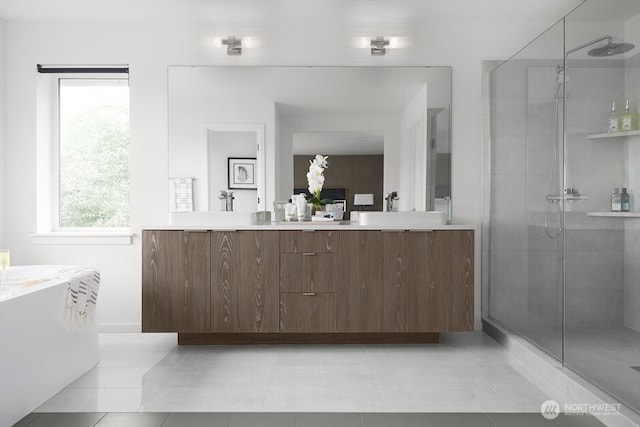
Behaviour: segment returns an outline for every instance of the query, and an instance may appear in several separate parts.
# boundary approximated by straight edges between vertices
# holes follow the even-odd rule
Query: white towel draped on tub
[[[58,277],[68,280],[69,284],[66,301],[66,327],[74,331],[84,331],[89,330],[95,316],[96,306],[100,282],[100,272],[94,268],[88,267],[70,267],[62,270],[58,273]]]

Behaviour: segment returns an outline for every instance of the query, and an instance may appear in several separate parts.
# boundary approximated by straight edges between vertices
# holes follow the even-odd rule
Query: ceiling
[[[292,150],[294,155],[308,155],[312,156],[318,153],[331,153],[331,155],[370,155],[375,154],[380,155],[384,154],[384,131],[319,131],[317,132],[297,132],[293,134]]]
[[[363,26],[381,23],[400,26],[417,22],[456,21],[498,21],[502,20],[529,21],[553,21],[559,19],[583,0],[108,0],[0,0],[0,16],[6,20],[120,21],[142,21],[163,22],[167,21],[208,22],[234,22],[240,24],[276,24],[279,20],[312,15],[325,25],[345,24]]]

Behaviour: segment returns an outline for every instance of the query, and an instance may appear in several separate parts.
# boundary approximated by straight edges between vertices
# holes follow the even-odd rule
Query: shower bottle
[[[620,196],[621,202],[621,211],[624,212],[629,212],[630,210],[630,196],[628,192],[627,193],[627,188],[622,188],[622,192]]]
[[[628,98],[626,101],[625,110],[624,114],[620,116],[620,131],[632,131],[637,129],[636,118],[634,114],[631,111],[631,110]]]
[[[608,132],[610,133],[614,133],[619,132],[619,119],[617,115],[616,114],[616,108],[615,101],[612,102],[611,112],[609,117]]]
[[[621,210],[621,195],[619,191],[619,188],[615,187],[614,192],[611,196],[611,211],[614,212],[620,212]]]

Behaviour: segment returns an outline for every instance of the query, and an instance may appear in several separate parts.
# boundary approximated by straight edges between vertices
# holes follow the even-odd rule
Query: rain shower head
[[[596,57],[605,57],[612,56],[624,53],[631,50],[636,46],[633,44],[624,42],[616,43],[610,42],[604,46],[592,49],[588,53],[589,56]]]
[[[606,41],[606,45],[593,49],[588,52],[588,55],[594,57],[606,57],[621,54],[631,50],[635,47],[634,44],[622,42],[617,43],[613,42],[613,37],[607,35],[591,41],[569,50],[565,54],[565,59],[571,54],[585,48],[601,42]]]

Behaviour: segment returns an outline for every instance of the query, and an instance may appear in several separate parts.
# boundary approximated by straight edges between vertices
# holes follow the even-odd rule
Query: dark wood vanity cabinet
[[[406,243],[407,264],[408,268],[407,277],[408,285],[406,319],[408,331],[443,332],[472,331],[474,327],[474,233],[470,230],[438,230],[430,232],[408,232]]]
[[[467,230],[429,231],[346,231],[339,234],[338,278],[342,282],[338,288],[338,332],[436,332],[473,330],[473,231]]]
[[[142,232],[142,331],[147,332],[208,332],[210,328],[210,241],[209,232],[183,231],[146,231]]]
[[[474,330],[474,231],[468,230],[401,231],[361,230],[323,231],[281,230],[202,231],[146,230],[142,234],[143,267],[142,272],[142,332],[177,332],[190,340],[204,336],[218,343],[229,343],[243,335],[248,342],[290,342],[287,337],[298,337],[296,342],[314,342],[322,336],[329,342],[344,342],[343,337],[362,337],[380,342],[402,336],[394,342],[408,342],[414,335],[416,342],[424,342],[427,333],[437,336],[437,332]]]
[[[143,267],[142,272],[142,332],[168,332],[199,333],[222,332],[278,332],[278,285],[279,235],[278,231],[205,231],[143,230],[142,237]]]
[[[279,291],[278,287],[279,235],[278,231],[245,230],[241,231],[211,231],[211,332],[278,332],[278,307]]]
[[[280,332],[336,332],[336,316],[337,258],[336,231],[284,231],[281,235],[280,258]]]

